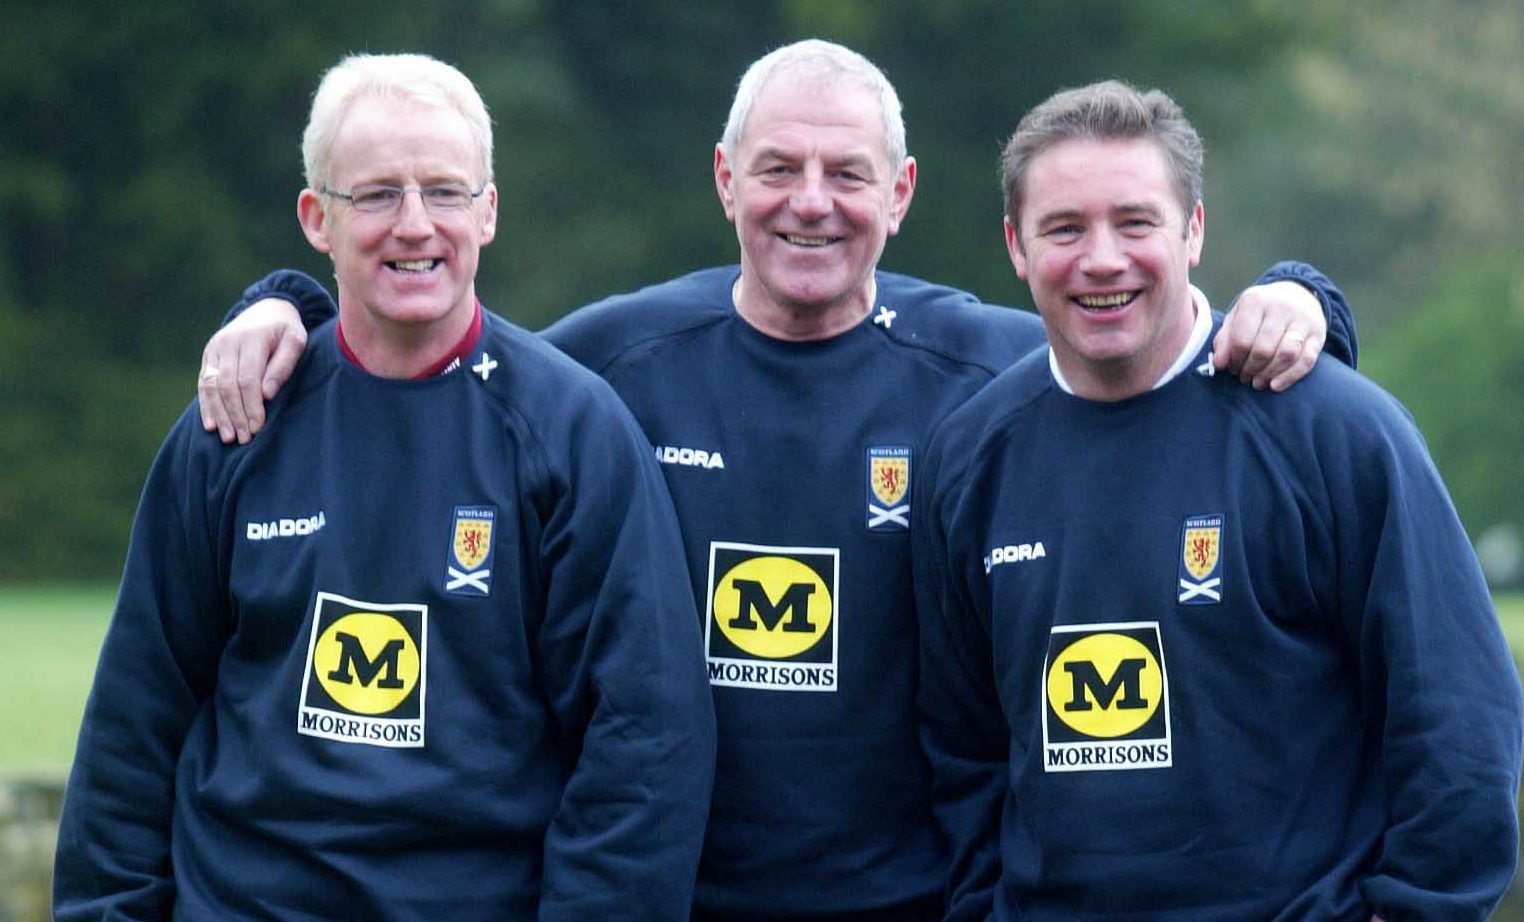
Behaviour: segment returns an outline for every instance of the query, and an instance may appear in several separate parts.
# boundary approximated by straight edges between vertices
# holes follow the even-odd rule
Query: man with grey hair
[[[954,847],[948,920],[1484,920],[1502,895],[1516,862],[1522,711],[1518,679],[1466,535],[1408,414],[1387,394],[1347,367],[1322,361],[1294,391],[1276,398],[1215,376],[1207,345],[1217,322],[1189,278],[1204,242],[1200,138],[1168,95],[1107,82],[1057,94],[1024,118],[1005,150],[1006,237],[1013,265],[1033,292],[1051,347],[1024,359],[947,417],[926,450],[911,521],[921,639],[923,729],[938,816]]]
[[[633,411],[663,464],[683,528],[693,593],[703,614],[705,658],[721,728],[715,791],[693,911],[693,919],[927,921],[940,917],[946,857],[930,812],[926,768],[915,736],[915,625],[908,540],[909,498],[923,438],[936,420],[1041,341],[1040,323],[1028,313],[985,306],[962,292],[877,269],[880,256],[907,213],[915,187],[916,161],[906,154],[899,100],[879,68],[840,45],[810,39],[778,49],[754,63],[742,77],[723,137],[713,151],[715,189],[739,241],[740,264],[708,269],[580,309],[547,330],[545,337],[609,381]],[[1336,290],[1306,266],[1283,266],[1271,277],[1292,279],[1246,296],[1252,331],[1240,340],[1238,359],[1281,386],[1304,371],[1325,335],[1322,308],[1298,283],[1309,282],[1342,311]],[[246,315],[209,345],[205,365],[221,374],[202,386],[203,410],[256,405],[268,339],[296,337]],[[308,315],[325,312],[326,295],[303,277],[285,272],[249,290],[248,300],[273,293],[296,299]],[[248,424],[209,421],[243,438]],[[239,357],[251,340],[258,368]],[[1311,310],[1291,309],[1303,297]]]
[[[678,529],[664,481],[635,422],[608,385],[537,338],[482,309],[474,290],[478,253],[495,235],[497,192],[491,181],[491,123],[473,85],[453,67],[420,55],[355,55],[328,71],[315,96],[304,145],[308,182],[296,206],[308,242],[331,257],[338,285],[338,319],[319,330],[258,443],[225,449],[189,408],[165,442],[143,492],[116,609],[104,644],[67,790],[54,875],[57,919],[156,919],[635,920],[668,922],[688,912],[713,771],[714,719]]]

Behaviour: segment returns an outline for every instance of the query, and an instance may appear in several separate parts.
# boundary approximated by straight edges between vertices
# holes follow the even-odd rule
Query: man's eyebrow
[[[828,161],[828,165],[835,167],[849,167],[864,171],[871,170],[875,164],[875,159],[870,151],[864,150],[851,151],[839,157],[834,158]]]
[[[753,162],[768,160],[791,160],[798,159],[797,154],[783,147],[776,145],[765,145],[756,149],[749,159]]]
[[[1060,209],[1038,215],[1035,222],[1038,227],[1046,226],[1056,222],[1077,220],[1083,217],[1083,213],[1077,209]]]
[[[790,162],[807,159],[796,150],[778,145],[765,145],[757,148],[747,162],[753,163],[771,160]],[[827,158],[827,165],[834,167],[846,166],[861,167],[871,166],[875,161],[871,149],[863,148],[848,151],[840,155]]]

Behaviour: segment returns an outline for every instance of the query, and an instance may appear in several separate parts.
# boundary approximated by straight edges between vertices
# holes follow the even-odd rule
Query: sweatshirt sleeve
[[[1334,501],[1334,533],[1340,561],[1340,610],[1358,648],[1367,707],[1381,720],[1381,777],[1387,794],[1389,823],[1374,872],[1360,884],[1367,901],[1386,922],[1485,919],[1501,898],[1514,872],[1518,851],[1517,796],[1524,722],[1518,677],[1470,543],[1417,431],[1391,401],[1390,412],[1365,422],[1348,464],[1323,465]]]
[[[713,780],[715,752],[715,719],[699,633],[699,624],[678,527],[665,483],[635,422],[603,382],[595,380],[597,399],[572,410],[565,459],[551,463],[558,494],[547,516],[540,542],[546,611],[538,642],[546,698],[575,764],[545,840],[541,920],[670,920],[688,917]]]
[[[931,768],[933,811],[951,850],[945,922],[982,922],[990,916],[1001,871],[999,836],[1009,783],[1009,728],[997,695],[987,608],[981,611],[964,579],[970,549],[949,546],[959,532],[951,526],[947,497],[955,494],[941,460],[964,455],[950,451],[943,453],[940,439],[934,440],[914,488],[912,520],[912,556],[920,641],[920,683],[918,699],[921,743]]]
[[[208,499],[193,443],[201,434],[194,409],[177,423],[154,462],[140,500],[116,606],[103,645],[82,725],[62,812],[54,874],[55,919],[169,919],[174,898],[170,846],[176,767],[190,726],[211,694],[219,655],[226,641],[226,612],[213,550],[218,545],[207,515]]]
[[[337,316],[336,302],[326,288],[314,278],[300,271],[292,269],[277,269],[251,284],[223,318],[222,325],[226,325],[255,303],[266,298],[285,300],[297,309],[304,327],[310,331]]]
[[[1254,284],[1266,284],[1278,281],[1294,281],[1304,286],[1317,297],[1323,308],[1328,327],[1324,349],[1326,354],[1351,368],[1356,368],[1358,363],[1358,346],[1355,322],[1351,309],[1341,289],[1328,277],[1310,264],[1296,261],[1282,261],[1274,264],[1257,278]]]

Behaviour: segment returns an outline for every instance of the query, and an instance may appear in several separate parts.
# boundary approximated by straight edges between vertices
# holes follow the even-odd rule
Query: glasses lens
[[[397,211],[409,190],[402,187],[382,184],[368,184],[354,187],[351,193],[346,197],[357,211],[375,214],[388,214]],[[429,211],[455,211],[467,208],[478,194],[462,183],[448,182],[429,185],[418,189],[420,199]]]
[[[354,187],[351,194],[351,200],[356,210],[369,213],[382,213],[396,210],[402,199],[405,190],[394,186],[378,185],[363,185]]]
[[[441,183],[425,187],[420,191],[425,204],[430,210],[458,210],[467,207],[473,199],[472,191],[461,183]]]

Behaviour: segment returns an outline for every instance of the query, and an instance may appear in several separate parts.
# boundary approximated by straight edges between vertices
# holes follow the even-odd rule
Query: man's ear
[[[732,184],[734,178],[732,166],[726,156],[723,142],[715,144],[714,163],[714,178],[716,189],[718,195],[727,220],[734,221],[734,198]]]
[[[1193,268],[1199,265],[1204,245],[1204,207],[1202,202],[1198,200],[1189,218],[1187,225],[1187,241],[1188,265]]]
[[[893,235],[898,232],[900,225],[910,206],[915,188],[917,164],[914,157],[907,156],[894,180],[888,228],[888,234]]]
[[[1004,235],[1008,254],[1018,276],[1021,280],[1026,281],[1028,265],[1018,231],[1007,216],[1003,221]]]
[[[488,183],[485,189],[485,199],[486,209],[483,219],[480,244],[484,247],[494,239],[498,214],[498,191],[494,183]]]
[[[309,188],[304,188],[299,195],[297,203],[298,218],[304,234],[313,248],[322,253],[331,253],[332,249],[325,224],[326,210],[322,194]]]

